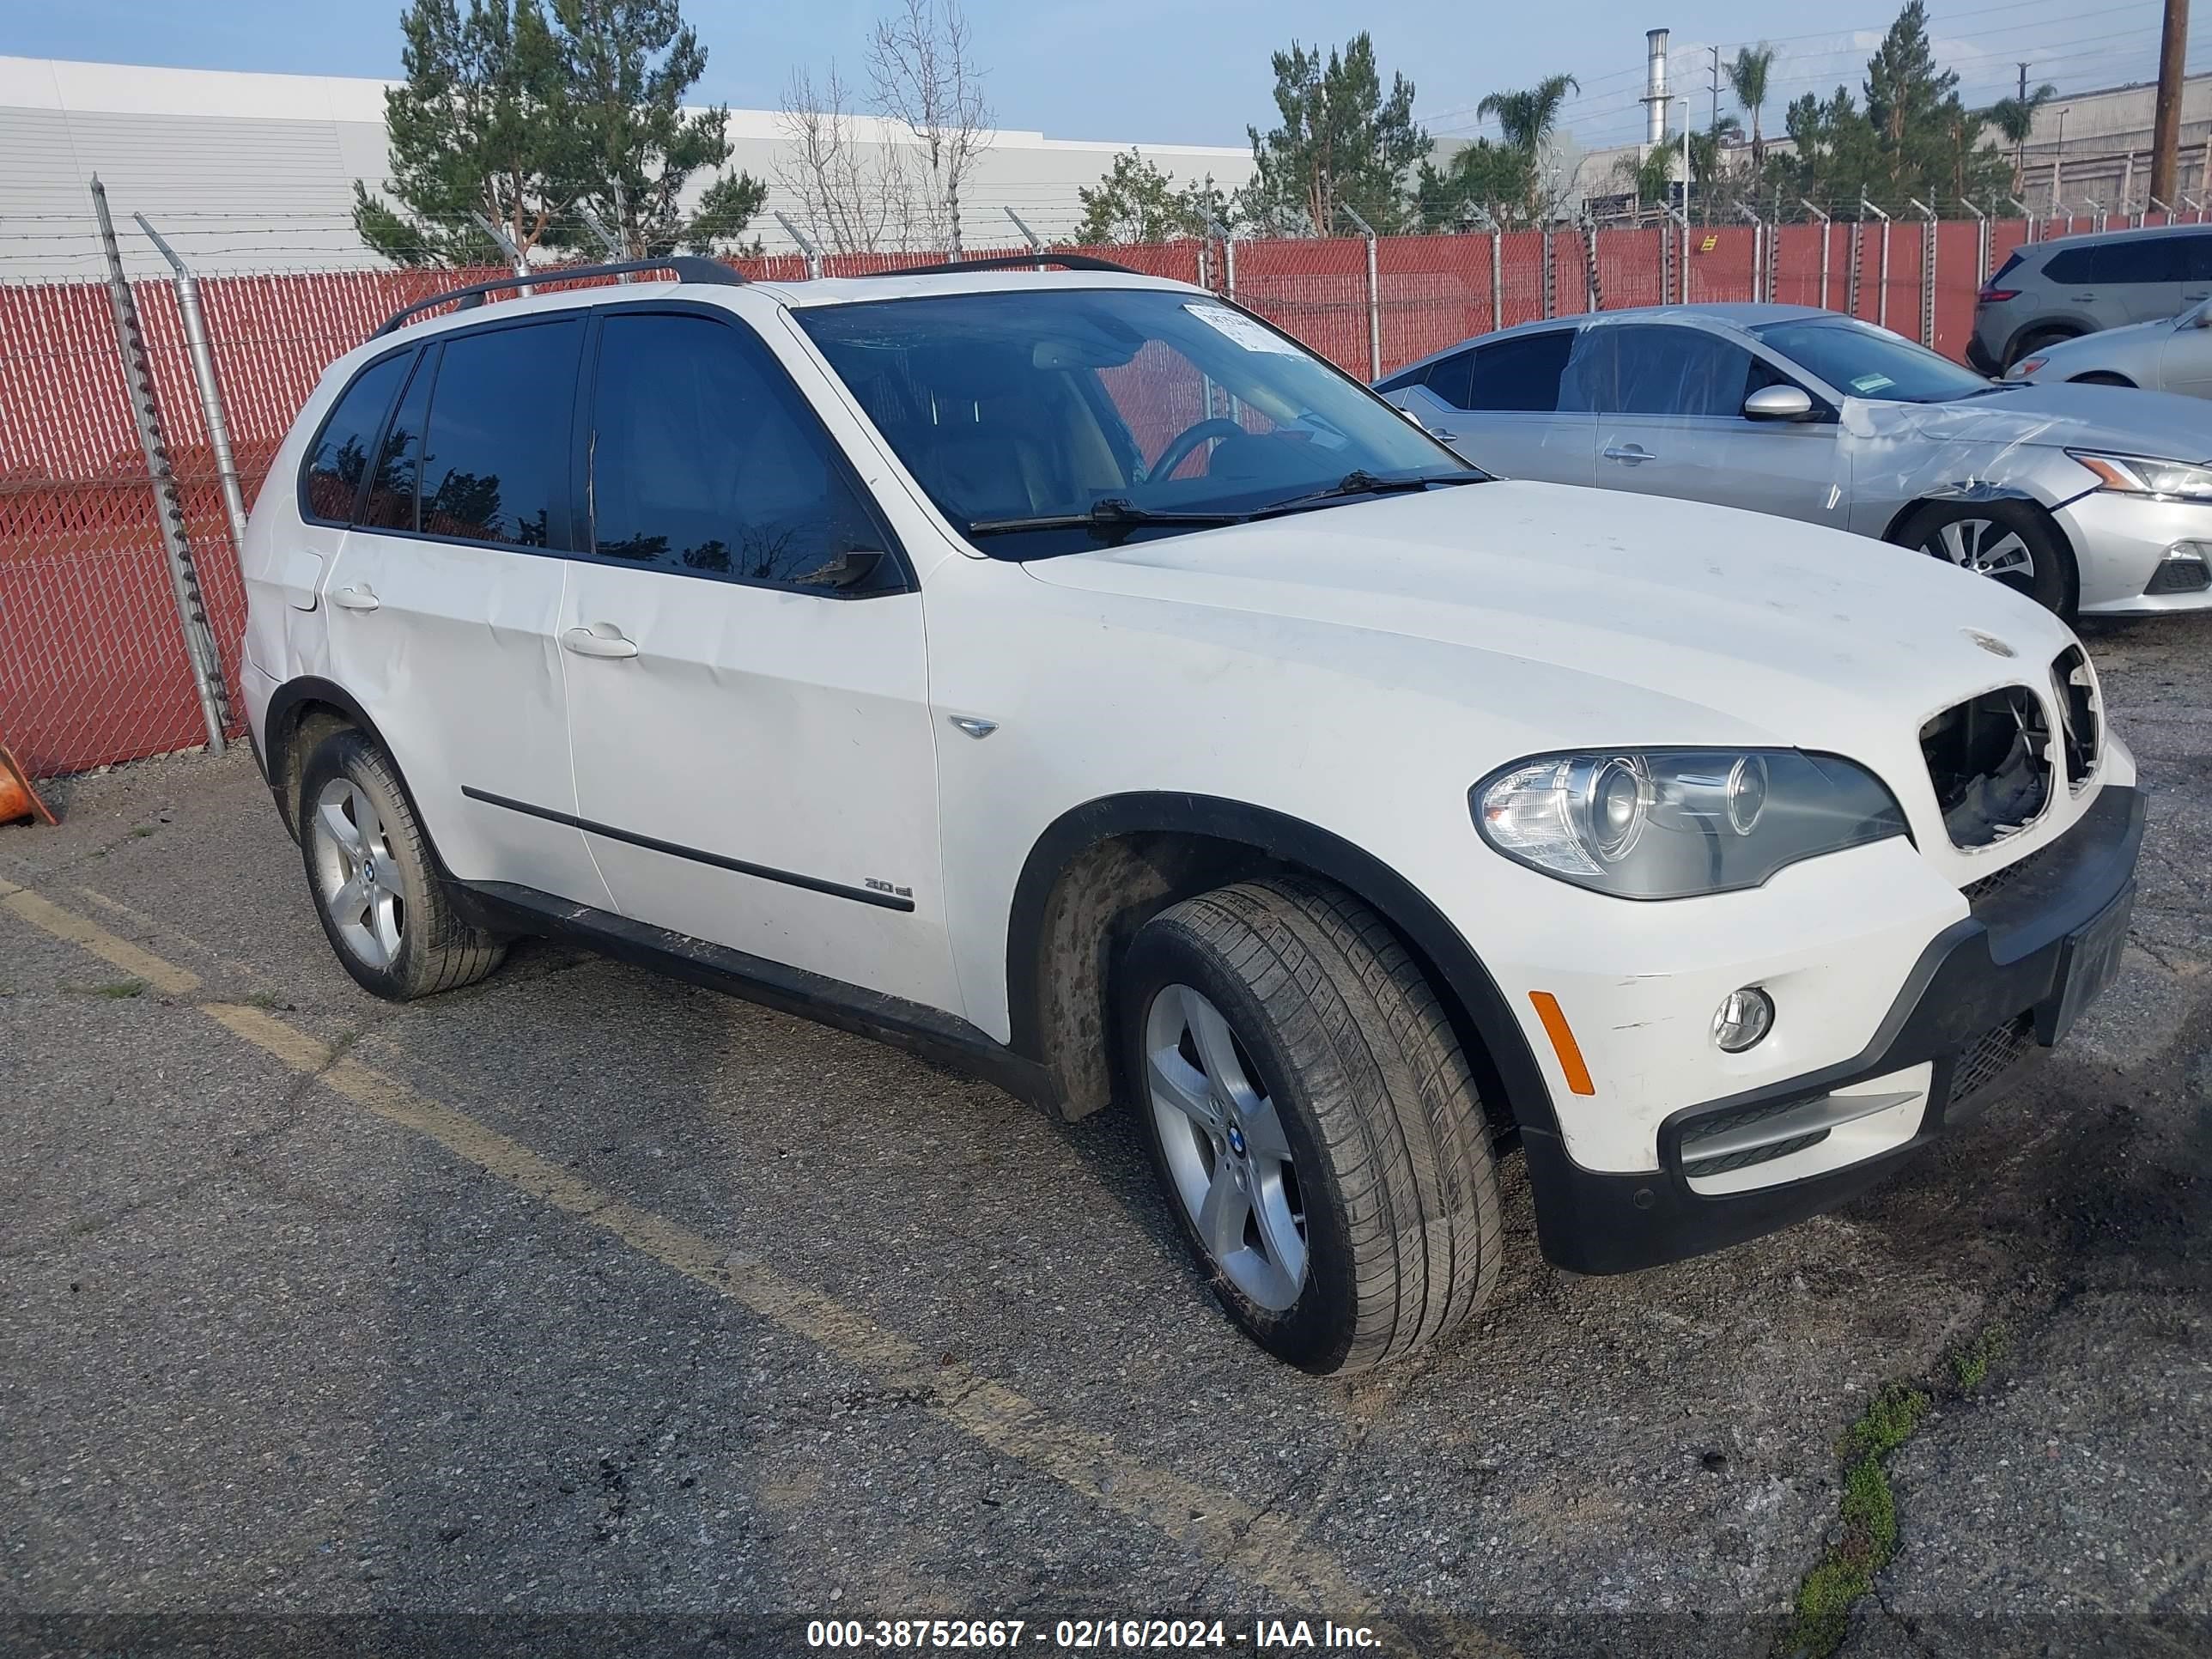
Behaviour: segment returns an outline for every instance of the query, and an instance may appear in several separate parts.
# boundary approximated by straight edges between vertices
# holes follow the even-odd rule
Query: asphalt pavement
[[[1507,1272],[1477,1330],[1410,1363],[1352,1381],[1314,1381],[1269,1362],[1219,1317],[1176,1239],[1125,1114],[1064,1127],[994,1089],[876,1045],[557,946],[523,945],[488,982],[401,1009],[368,998],[334,963],[310,910],[299,861],[245,752],[150,761],[55,786],[62,827],[0,830],[0,1449],[12,1487],[0,1536],[0,1649],[27,1651],[807,1652],[810,1620],[1024,1620],[1024,1652],[1127,1646],[1081,1620],[1223,1620],[1224,1650],[1268,1650],[1267,1619],[1347,1626],[1392,1653],[1775,1652],[1805,1579],[1843,1535],[1841,1435],[1887,1383],[1923,1389],[1930,1410],[1887,1463],[1896,1551],[1848,1615],[1847,1654],[2203,1650],[2212,1631],[2212,1362],[2205,1257],[2212,1153],[2212,616],[2091,630],[2112,712],[2154,793],[2134,934],[2118,982],[2074,1035],[1949,1143],[1867,1200],[1768,1239],[1665,1271],[1577,1279],[1541,1263],[1517,1162],[1509,1166]]]

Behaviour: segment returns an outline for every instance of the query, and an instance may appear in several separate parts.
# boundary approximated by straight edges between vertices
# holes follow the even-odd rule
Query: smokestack
[[[1647,93],[1643,100],[1647,108],[1647,146],[1656,146],[1665,141],[1668,104],[1669,100],[1667,80],[1669,29],[1662,27],[1647,31]]]

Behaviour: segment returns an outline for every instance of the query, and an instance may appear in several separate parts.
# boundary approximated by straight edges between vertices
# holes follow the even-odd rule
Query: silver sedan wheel
[[[400,950],[405,903],[403,876],[380,817],[365,791],[343,775],[325,785],[309,821],[319,890],[340,939],[362,963],[375,969],[388,967]]]
[[[1978,574],[2031,583],[2035,574],[2033,554],[2021,536],[2009,526],[1988,519],[1961,519],[1936,527],[1923,544],[1923,550]]]
[[[1280,1312],[1296,1304],[1305,1279],[1308,1250],[1304,1202],[1284,1126],[1274,1104],[1261,1091],[1244,1049],[1214,1003],[1190,987],[1170,983],[1155,994],[1146,1015],[1145,1044],[1148,1097],[1173,1186],[1215,1264],[1245,1296],[1264,1309]]]

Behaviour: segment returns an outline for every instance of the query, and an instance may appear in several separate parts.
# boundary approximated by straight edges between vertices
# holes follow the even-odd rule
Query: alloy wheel
[[[1154,995],[1146,1018],[1145,1054],[1148,1098],[1175,1191],[1213,1261],[1242,1293],[1263,1309],[1279,1312],[1294,1305],[1304,1284],[1308,1260],[1304,1205],[1286,1133],[1276,1106],[1261,1090],[1248,1053],[1215,1004],[1186,984],[1169,984]]]
[[[367,793],[349,778],[339,775],[325,786],[310,817],[317,883],[337,935],[349,951],[368,967],[388,968],[400,949],[405,908],[404,877],[380,816]]]
[[[1934,528],[1923,544],[1923,550],[1976,573],[2006,580],[2022,586],[2033,584],[2035,574],[2033,555],[2019,532],[1993,520],[1972,518],[1954,520]]]

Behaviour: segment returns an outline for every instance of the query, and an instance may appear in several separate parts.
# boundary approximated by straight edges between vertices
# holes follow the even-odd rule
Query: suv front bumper
[[[1870,1043],[1857,1057],[1822,1071],[1674,1112],[1659,1127],[1659,1170],[1619,1174],[1577,1165],[1556,1133],[1522,1126],[1543,1254],[1555,1265],[1585,1273],[1613,1273],[1674,1261],[1748,1240],[1832,1207],[1874,1186],[1942,1133],[1957,1109],[1978,1103],[1998,1034],[2015,1030],[2027,1046],[2053,1046],[2108,981],[2125,940],[2146,804],[2141,790],[2109,785],[2064,837],[2026,860],[1926,947]],[[1806,1107],[1857,1087],[1894,1081],[1924,1100],[1911,1138],[1864,1158],[1806,1178],[1727,1192],[1691,1170],[1684,1146],[1712,1129]]]

